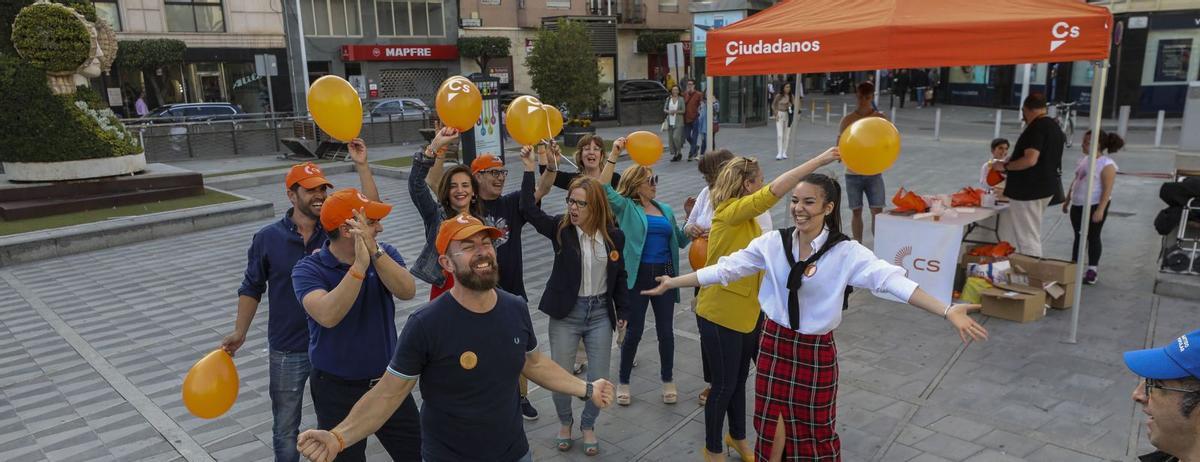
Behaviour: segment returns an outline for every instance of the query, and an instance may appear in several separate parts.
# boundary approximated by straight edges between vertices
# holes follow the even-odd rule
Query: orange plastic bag
[[[1008,256],[1015,252],[1015,248],[1005,241],[1000,241],[999,243],[993,244],[976,246],[968,252],[968,255],[975,256],[999,258],[1003,258]]]
[[[995,186],[1002,182],[1004,182],[1006,178],[1004,174],[1000,172],[993,170],[988,170],[986,181],[989,186]]]
[[[897,191],[892,200],[893,204],[897,206],[894,212],[908,212],[921,213],[927,211],[929,206],[920,196],[910,191],[906,191],[903,187]]]
[[[966,187],[951,196],[951,207],[976,207],[981,206],[982,202],[983,190],[969,187]]]

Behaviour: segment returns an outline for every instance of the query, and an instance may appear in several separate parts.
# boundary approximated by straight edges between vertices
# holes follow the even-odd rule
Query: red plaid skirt
[[[758,460],[767,460],[771,454],[777,421],[781,415],[786,435],[783,461],[840,461],[840,441],[835,429],[836,409],[835,405],[838,377],[837,354],[832,332],[824,335],[804,335],[765,318],[763,325],[756,367],[754,426],[758,434],[756,450]]]

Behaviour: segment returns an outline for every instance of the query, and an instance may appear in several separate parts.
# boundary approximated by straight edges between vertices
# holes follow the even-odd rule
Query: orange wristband
[[[330,433],[338,440],[339,446],[336,453],[341,453],[345,447],[345,443],[344,439],[340,433],[336,431],[331,430]]]
[[[348,270],[348,274],[352,277],[361,281],[365,279],[364,275],[352,269]]]

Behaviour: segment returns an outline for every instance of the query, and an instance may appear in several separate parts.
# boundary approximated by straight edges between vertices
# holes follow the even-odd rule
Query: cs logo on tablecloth
[[[917,257],[912,259],[912,263],[911,268],[917,271],[922,271],[934,273],[940,272],[941,266],[941,261]],[[905,265],[904,260],[913,254],[913,250],[912,246],[905,246],[899,250],[893,260],[893,264],[905,269],[905,275],[907,276],[909,267]]]

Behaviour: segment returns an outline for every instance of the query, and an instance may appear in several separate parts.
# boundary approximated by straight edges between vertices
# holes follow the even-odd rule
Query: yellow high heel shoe
[[[743,453],[739,446],[735,444],[735,442],[731,435],[727,434],[725,438],[724,443],[729,447],[733,448],[743,462],[754,462],[754,457],[753,450],[749,453]]]

